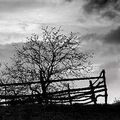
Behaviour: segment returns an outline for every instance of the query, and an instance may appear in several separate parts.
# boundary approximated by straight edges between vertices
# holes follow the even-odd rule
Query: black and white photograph
[[[0,0],[0,120],[120,120],[120,0]]]

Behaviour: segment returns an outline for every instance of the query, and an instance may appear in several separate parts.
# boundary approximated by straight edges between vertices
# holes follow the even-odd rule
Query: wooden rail
[[[49,81],[50,83],[61,82],[76,81],[85,80],[91,80],[89,79],[93,80],[99,78],[104,78],[102,77],[86,77],[84,78],[76,78],[66,79],[52,80]],[[25,85],[29,85],[33,84],[42,83],[39,81],[35,81],[33,82],[19,83],[12,83],[4,84],[0,84],[0,87],[9,86],[17,86],[21,85],[21,86]]]

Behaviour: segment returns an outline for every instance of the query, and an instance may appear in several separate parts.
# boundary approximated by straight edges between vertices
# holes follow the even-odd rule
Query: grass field
[[[67,105],[53,105],[43,106],[35,104],[36,105],[29,105],[13,106],[5,107],[1,106],[0,109],[0,120],[120,120],[120,106],[119,104],[115,105],[114,104],[110,105],[91,105],[83,106],[79,104],[75,104],[71,106]]]

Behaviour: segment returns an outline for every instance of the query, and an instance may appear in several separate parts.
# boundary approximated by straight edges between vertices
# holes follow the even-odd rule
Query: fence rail
[[[78,102],[83,104],[87,104],[92,103],[97,104],[97,99],[100,97],[104,97],[105,99],[104,103],[107,104],[107,96],[108,98],[107,89],[105,73],[105,69],[104,71],[103,69],[98,77],[94,77],[78,78],[67,79],[55,80],[51,80],[50,83],[62,82],[77,81],[88,81],[89,85],[88,87],[78,88],[71,89],[69,83],[66,90],[57,91],[53,92],[50,92],[46,93],[46,96],[48,96],[44,99],[43,95],[39,93],[39,94],[28,94],[22,95],[24,94],[18,95],[7,95],[7,89],[12,86],[16,87],[17,86],[29,86],[33,84],[38,84],[42,82],[38,81],[32,82],[20,83],[2,84],[0,84],[0,88],[5,88],[3,92],[4,92],[4,94],[0,94],[0,100],[1,98],[0,104],[17,104],[34,103],[39,103],[43,104],[45,103],[45,99],[47,99],[48,103],[50,103],[55,104],[53,103],[64,104],[69,103],[71,106],[74,103]]]

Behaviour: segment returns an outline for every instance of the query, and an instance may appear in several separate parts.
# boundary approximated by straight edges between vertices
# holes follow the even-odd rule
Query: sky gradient
[[[119,88],[120,82],[120,44],[120,4],[119,0],[0,0],[0,62],[9,62],[9,58],[13,53],[14,49],[12,46],[13,43],[18,43],[25,42],[26,38],[32,33],[40,33],[41,26],[47,25],[52,26],[62,26],[62,29],[66,32],[77,32],[79,36],[80,34],[85,35],[84,40],[84,46],[88,51],[88,49],[94,51],[93,66],[95,66],[96,73],[100,74],[98,73],[103,69],[107,70],[106,71],[107,82],[108,86],[109,102],[113,102],[114,98],[120,98],[120,86]]]

